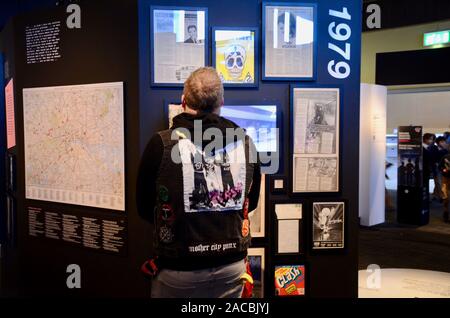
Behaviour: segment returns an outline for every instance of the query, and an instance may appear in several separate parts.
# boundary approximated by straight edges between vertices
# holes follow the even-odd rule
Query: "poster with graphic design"
[[[344,202],[313,202],[313,249],[340,249],[344,248]]]
[[[229,210],[240,210],[243,208],[246,178],[245,146],[242,140],[227,145],[221,149],[216,149],[213,154],[205,152],[200,145],[196,145],[189,139],[180,139],[179,145],[183,176],[184,202],[185,212],[201,212]]]
[[[253,86],[257,83],[256,72],[257,68],[256,63],[256,49],[255,45],[256,29],[246,30],[215,29],[213,34],[214,38],[213,63],[224,85],[231,84]]]
[[[283,297],[284,296],[300,296],[305,295],[305,265],[282,265],[275,267],[275,295]]]
[[[252,298],[264,298],[264,288],[265,254],[265,248],[248,248],[248,255],[247,259],[249,263],[252,276],[254,282]]]

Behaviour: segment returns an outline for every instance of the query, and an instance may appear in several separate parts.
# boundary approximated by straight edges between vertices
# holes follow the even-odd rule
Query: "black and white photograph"
[[[344,214],[345,216],[344,202],[313,202],[313,249],[340,249],[344,248]]]
[[[281,5],[269,3],[263,5],[263,47],[265,59],[263,67],[264,71],[263,78],[268,79],[313,78],[314,70],[314,52],[315,12],[315,7],[311,5],[297,5],[291,4]]]

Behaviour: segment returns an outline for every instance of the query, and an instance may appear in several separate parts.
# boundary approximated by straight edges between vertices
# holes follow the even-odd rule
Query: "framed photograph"
[[[340,92],[339,88],[304,88],[293,86],[291,90],[291,107],[292,121],[291,125],[292,151],[292,193],[317,192],[339,192],[339,148]]]
[[[248,254],[247,258],[250,265],[250,268],[254,282],[253,293],[252,298],[264,298],[264,292],[265,284],[264,286],[265,264],[265,248],[248,248]]]
[[[314,202],[313,205],[313,249],[343,249],[344,247],[345,207],[344,202]]]
[[[275,213],[275,227],[274,231],[276,240],[275,247],[275,254],[280,255],[284,255],[288,254],[295,255],[303,253],[303,231],[302,208],[302,204],[296,203],[277,203],[274,205]]]
[[[317,8],[315,4],[263,2],[262,13],[262,22],[263,26],[262,37],[262,53],[263,57],[262,70],[262,80],[315,80],[316,65]]]
[[[185,81],[193,71],[208,64],[208,12],[207,8],[188,7],[175,7],[153,6],[150,8],[151,14],[151,30],[150,34],[151,52],[151,82],[152,86],[182,86]]]
[[[232,28],[216,27],[212,29],[212,64],[216,69],[223,83],[224,87],[258,87],[258,28]]]
[[[265,237],[265,174],[261,174],[261,180],[260,193],[257,208],[248,214],[250,223],[250,231],[252,238]]]
[[[274,272],[275,286],[275,296],[283,297],[288,296],[304,296],[306,288],[305,287],[305,265],[277,265]]]

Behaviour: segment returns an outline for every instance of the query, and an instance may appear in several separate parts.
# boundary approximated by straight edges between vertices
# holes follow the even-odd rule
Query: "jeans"
[[[246,271],[245,260],[240,261],[222,266],[218,267],[192,271],[179,271],[167,269],[162,269],[152,281],[151,298],[240,298],[243,290],[243,283],[240,278]]]

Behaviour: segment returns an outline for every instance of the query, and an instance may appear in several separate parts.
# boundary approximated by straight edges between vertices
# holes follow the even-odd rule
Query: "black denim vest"
[[[255,164],[249,162],[249,140],[248,135],[240,145],[241,154],[245,154],[245,161],[238,166],[234,165],[234,171],[240,171],[238,178],[231,173],[230,164],[219,164],[214,167],[202,158],[198,163],[192,162],[175,163],[171,157],[172,151],[179,154],[186,153],[184,146],[190,143],[190,139],[171,140],[172,129],[158,132],[164,146],[164,150],[157,178],[157,202],[155,208],[155,249],[158,256],[163,258],[176,259],[199,257],[223,257],[227,255],[241,254],[247,250],[251,240],[248,216],[248,203],[247,196],[252,181]],[[212,180],[223,180],[217,187],[225,191],[215,191]],[[245,182],[237,183],[238,179],[245,175]],[[207,169],[213,167],[208,177]],[[229,144],[238,148],[237,143]]]

